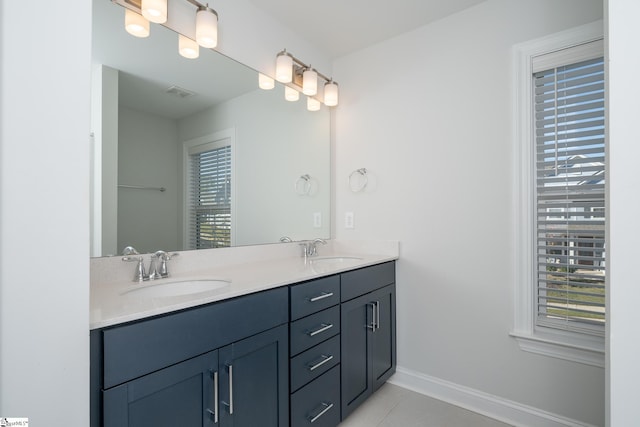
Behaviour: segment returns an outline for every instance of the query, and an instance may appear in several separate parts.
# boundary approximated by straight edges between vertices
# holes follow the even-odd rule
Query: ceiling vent
[[[192,96],[195,95],[195,92],[190,91],[175,85],[173,85],[166,89],[165,92],[172,95],[176,96],[180,98],[187,98]]]

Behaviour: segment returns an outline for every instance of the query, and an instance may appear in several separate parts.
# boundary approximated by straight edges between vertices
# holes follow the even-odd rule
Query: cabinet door
[[[373,292],[360,296],[341,305],[341,361],[342,419],[344,419],[376,390],[395,372],[396,362],[396,356],[395,295],[395,285],[390,285]]]
[[[213,351],[112,388],[103,392],[104,418],[104,427],[173,427],[177,426],[190,427],[214,426],[213,412],[216,408],[214,400],[215,392],[214,374],[218,366],[218,352]]]
[[[342,419],[349,415],[352,411],[370,395],[372,390],[369,359],[368,354],[371,336],[370,332],[373,318],[373,302],[369,293],[341,304],[341,392]]]
[[[286,324],[220,349],[220,377],[221,427],[289,427],[288,383],[288,329]]]
[[[396,340],[395,307],[395,285],[391,285],[378,290],[370,294],[371,301],[376,305],[374,312],[376,316],[376,328],[371,334],[371,343],[370,360],[372,372],[373,392],[382,386],[395,371],[396,363]]]

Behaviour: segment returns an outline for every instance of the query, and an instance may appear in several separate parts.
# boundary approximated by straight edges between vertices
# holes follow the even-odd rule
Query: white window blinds
[[[535,325],[589,333],[603,334],[605,314],[605,187],[604,82],[604,60],[599,57],[534,73],[536,208],[537,321]]]
[[[188,237],[189,247],[193,249],[228,247],[231,243],[231,145],[226,145],[212,149],[213,144],[208,144],[189,151],[190,186],[189,191],[189,222]]]

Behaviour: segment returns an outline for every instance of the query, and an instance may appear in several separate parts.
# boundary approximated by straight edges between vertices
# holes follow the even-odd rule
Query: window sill
[[[528,352],[575,362],[597,367],[604,368],[605,364],[604,338],[595,337],[591,338],[582,337],[576,338],[573,334],[567,333],[537,333],[533,334],[518,332],[511,332],[509,335],[516,339],[521,349]]]

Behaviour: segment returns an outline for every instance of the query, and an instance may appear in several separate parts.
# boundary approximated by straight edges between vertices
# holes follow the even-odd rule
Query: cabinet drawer
[[[298,354],[327,339],[334,336],[340,332],[340,306],[335,306],[291,323],[290,330],[291,356]]]
[[[336,427],[340,422],[340,367],[339,364],[323,375],[319,377],[295,393],[291,395],[291,427]]]
[[[291,359],[290,371],[291,379],[291,392],[295,391],[307,383],[316,378],[336,365],[340,362],[340,337],[336,336],[315,346]]]
[[[104,382],[103,386],[106,390],[111,387],[223,346],[282,324],[288,322],[288,288],[283,287],[220,302],[105,330],[102,332],[104,357]]]
[[[291,320],[296,320],[340,303],[340,279],[338,275],[328,277],[293,286],[290,288],[291,304]]]
[[[343,273],[341,276],[341,301],[344,302],[364,294],[396,282],[395,281],[395,262],[389,262]]]

